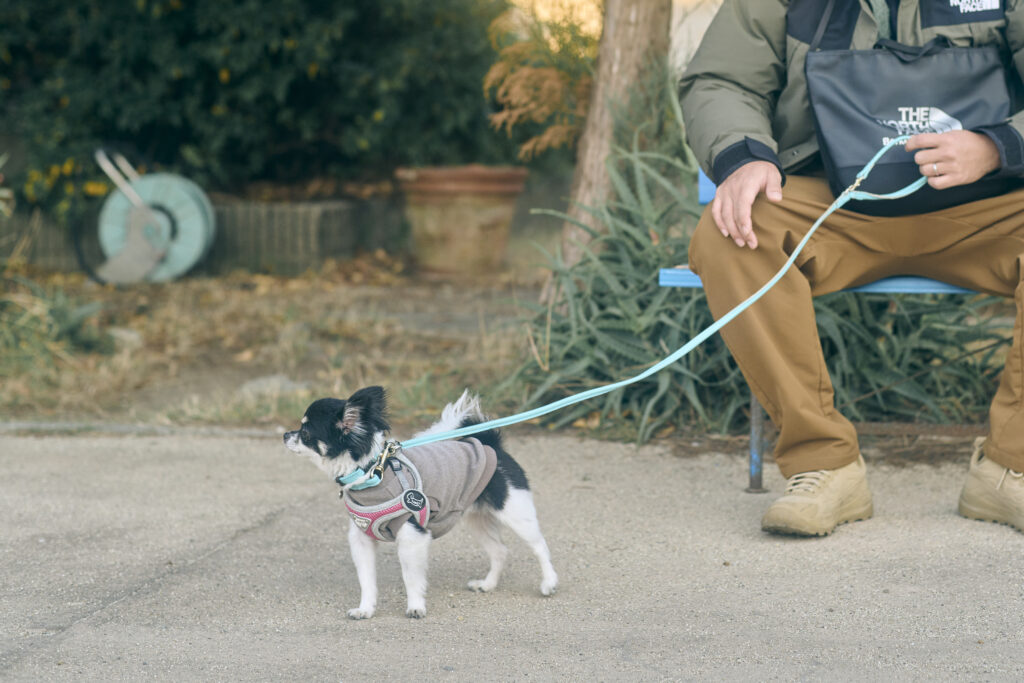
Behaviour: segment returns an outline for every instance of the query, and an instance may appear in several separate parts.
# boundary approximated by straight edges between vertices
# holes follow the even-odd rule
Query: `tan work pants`
[[[839,209],[820,226],[792,267],[771,291],[720,331],[752,390],[780,431],[774,454],[784,477],[810,470],[838,468],[854,461],[860,450],[853,425],[835,409],[833,392],[816,327],[812,297],[898,274],[927,276],[974,290],[1015,298],[1016,314],[1013,342],[990,412],[990,435],[984,451],[994,462],[1018,471],[1024,470],[1024,279],[1024,190],[920,216],[894,218],[874,217]],[[808,230],[834,199],[824,179],[791,175],[777,204],[759,196],[753,207],[752,220],[759,247],[740,247],[719,232],[708,207],[697,227],[690,248],[690,267],[701,276],[713,316],[720,317],[757,290],[776,273]]]

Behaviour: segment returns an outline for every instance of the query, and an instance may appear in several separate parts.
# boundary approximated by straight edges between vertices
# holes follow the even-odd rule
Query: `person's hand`
[[[765,161],[753,161],[745,164],[728,176],[718,187],[711,207],[713,219],[723,235],[732,239],[740,247],[747,246],[753,249],[757,247],[757,239],[753,231],[751,220],[751,208],[756,197],[762,192],[774,203],[782,200],[781,174],[773,163]]]
[[[911,152],[918,150],[914,155],[914,162],[919,166],[921,174],[928,177],[928,185],[936,189],[942,189],[974,182],[1002,166],[998,149],[992,140],[984,134],[961,130],[955,130],[942,133],[926,133],[912,136],[906,144],[905,149]]]

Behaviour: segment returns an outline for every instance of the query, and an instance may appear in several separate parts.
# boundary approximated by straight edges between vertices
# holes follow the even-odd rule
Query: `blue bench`
[[[914,276],[894,276],[845,290],[849,292],[899,293],[906,294],[974,294],[974,291],[927,278]],[[751,391],[750,408],[750,418],[751,424],[749,458],[749,484],[746,490],[753,493],[765,492],[763,485],[764,413],[763,409]],[[659,285],[667,287],[704,288],[700,278],[686,266],[682,265],[672,268],[664,268],[659,271]],[[714,198],[715,186],[701,170],[698,181],[700,204],[705,205]]]

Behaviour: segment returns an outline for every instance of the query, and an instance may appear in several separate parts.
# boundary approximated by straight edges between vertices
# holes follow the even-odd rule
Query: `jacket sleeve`
[[[778,147],[772,133],[772,117],[779,94],[785,82],[786,18],[786,0],[725,0],[704,36],[680,83],[680,96],[688,142],[705,171],[717,184],[742,165],[757,159],[773,162],[782,173],[782,166],[777,157]]]
[[[989,126],[980,127],[975,130],[986,135],[994,142],[1000,153],[1001,168],[993,176],[1024,176],[1024,109],[1011,116],[1005,123]],[[1020,80],[1024,67],[1024,0],[1008,0],[1005,8],[1006,24],[1005,34],[1015,70],[1016,77]]]

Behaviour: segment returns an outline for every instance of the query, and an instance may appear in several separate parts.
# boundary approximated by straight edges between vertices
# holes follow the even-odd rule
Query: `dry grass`
[[[490,392],[521,356],[513,289],[496,283],[458,286],[421,282],[404,276],[402,264],[391,262],[381,253],[296,278],[241,274],[223,278],[188,278],[168,284],[144,284],[121,289],[97,286],[79,275],[46,275],[17,269],[18,275],[38,288],[35,294],[7,291],[7,295],[27,296],[33,305],[45,308],[58,299],[72,307],[95,302],[102,308],[84,324],[104,343],[85,350],[66,339],[46,341],[50,348],[0,366],[0,414],[19,419],[85,418],[166,423],[291,424],[312,397],[346,394],[366,384],[383,384],[390,390],[394,413],[403,420],[420,422],[469,385],[487,396],[490,409],[497,410]],[[252,379],[277,375],[252,391],[239,390]]]

